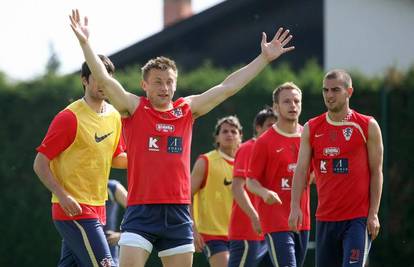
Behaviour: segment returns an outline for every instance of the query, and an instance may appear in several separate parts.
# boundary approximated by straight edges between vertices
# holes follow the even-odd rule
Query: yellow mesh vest
[[[64,151],[51,161],[50,165],[52,172],[61,185],[80,203],[91,205],[104,205],[107,198],[107,184],[112,162],[112,158],[118,144],[121,132],[121,123],[119,113],[110,105],[106,103],[106,110],[103,114],[98,114],[91,109],[82,98],[69,105],[66,109],[70,110],[75,114],[77,121],[77,127],[76,136],[72,144]],[[53,193],[52,198],[53,203],[59,202],[57,197]]]
[[[198,231],[203,234],[227,236],[232,206],[233,197],[232,195],[231,188],[233,165],[224,159],[217,150],[215,150],[205,154],[208,160],[207,166],[208,170],[205,186],[194,195],[193,204],[194,218],[196,225]]]

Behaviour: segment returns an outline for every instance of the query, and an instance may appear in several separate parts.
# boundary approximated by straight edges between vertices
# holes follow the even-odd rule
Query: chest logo
[[[112,134],[114,132],[111,132],[104,135],[100,136],[98,136],[96,132],[94,137],[97,144],[98,143],[102,141]]]
[[[339,155],[340,151],[339,147],[326,147],[328,148],[324,148],[323,153],[326,156],[335,156]]]
[[[225,186],[231,185],[232,184],[232,180],[227,180],[227,178],[225,177],[223,182]]]
[[[149,137],[148,142],[148,150],[151,151],[160,151],[160,139],[162,138],[158,137]]]
[[[349,141],[351,137],[353,132],[353,128],[349,127],[343,129],[343,134],[345,138],[346,141]]]

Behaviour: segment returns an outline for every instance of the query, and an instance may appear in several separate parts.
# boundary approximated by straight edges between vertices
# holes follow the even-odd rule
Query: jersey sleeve
[[[237,151],[235,157],[233,171],[233,177],[246,178],[250,154],[246,146],[242,146]]]
[[[123,135],[121,132],[117,147],[113,155],[113,158],[117,157],[120,154],[126,151],[126,147]]]
[[[57,156],[66,149],[72,144],[76,136],[77,128],[77,120],[75,115],[71,110],[66,109],[58,113],[52,121],[50,125],[46,135],[42,142],[36,149],[40,153],[44,154],[50,161]]]
[[[267,160],[268,156],[266,152],[267,147],[265,143],[261,142],[260,138],[256,142],[253,148],[253,150],[250,158],[248,172],[248,177],[259,181],[264,177]]]

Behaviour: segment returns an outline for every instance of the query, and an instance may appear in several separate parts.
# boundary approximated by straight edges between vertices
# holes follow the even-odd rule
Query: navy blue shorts
[[[120,247],[124,245],[142,248],[151,253],[153,246],[158,252],[159,257],[169,256],[179,254],[190,252],[194,252],[192,222],[189,210],[189,205],[183,204],[147,204],[130,206],[126,210],[121,226],[121,237],[119,243]]]
[[[306,254],[309,237],[309,231],[301,231],[298,233],[289,231],[285,232],[274,232],[266,234],[265,237],[268,247],[273,265],[274,266],[299,267],[303,266]]]
[[[87,267],[92,266],[116,266],[112,259],[109,247],[103,230],[103,226],[98,219],[82,219],[78,220],[54,220],[55,226],[62,238],[63,238],[61,252],[61,257],[58,266],[61,267],[83,266]]]
[[[371,244],[371,239],[368,234],[366,224],[366,218],[355,218],[357,219],[335,222],[326,222],[316,221],[316,267],[323,267],[340,266],[345,267],[361,267],[365,265]]]
[[[229,260],[228,267],[257,267],[262,261],[264,266],[271,266],[270,260],[267,247],[266,241],[238,240],[230,240],[230,255]],[[264,260],[268,262],[268,264],[264,264]]]
[[[206,257],[209,258],[214,255],[221,252],[228,251],[229,251],[229,241],[223,240],[210,240],[205,242],[205,247],[203,248],[203,252]]]

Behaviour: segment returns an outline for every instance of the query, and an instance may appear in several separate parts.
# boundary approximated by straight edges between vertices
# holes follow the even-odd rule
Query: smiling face
[[[176,86],[177,74],[174,70],[170,68],[163,70],[154,68],[149,70],[148,74],[146,78],[142,80],[142,87],[151,103],[154,108],[162,110],[166,110],[172,108],[172,99],[176,90]]]

